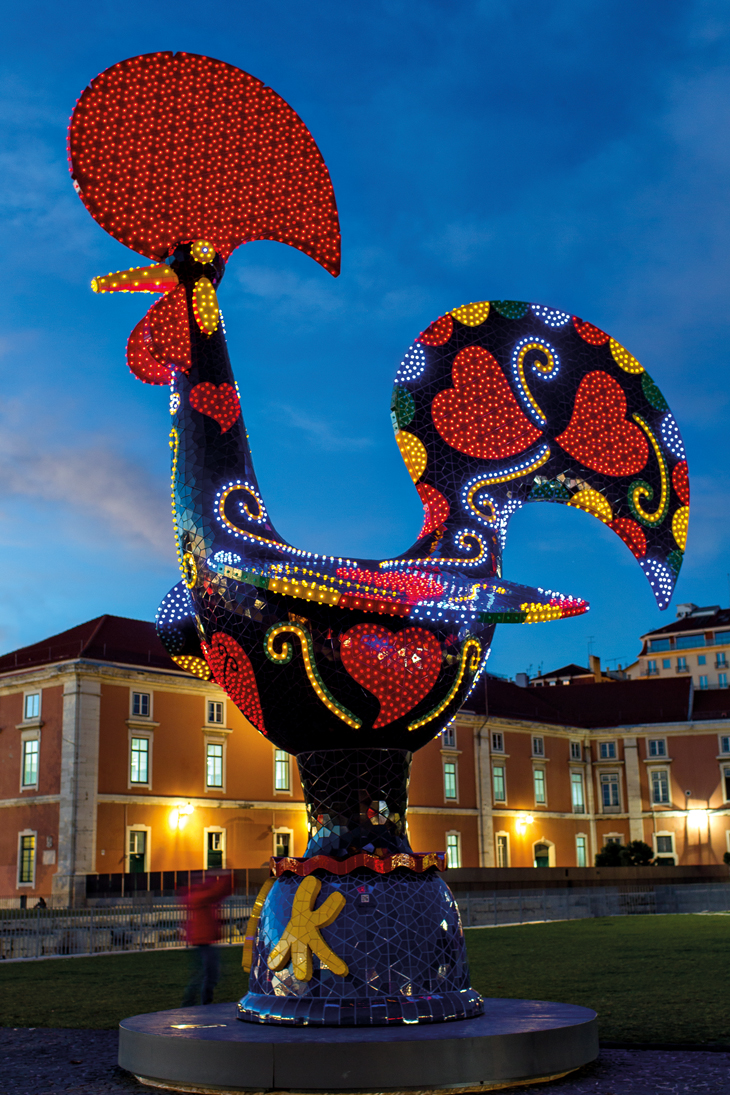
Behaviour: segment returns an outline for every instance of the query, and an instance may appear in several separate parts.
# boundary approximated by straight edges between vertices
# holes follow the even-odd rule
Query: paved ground
[[[0,1095],[114,1095],[133,1092],[144,1095],[155,1090],[141,1085],[116,1065],[117,1031],[22,1029],[0,1028]],[[534,1088],[536,1095],[660,1095],[730,1095],[730,1053],[702,1051],[673,1051],[606,1049],[595,1063],[560,1081]],[[503,1095],[525,1095],[529,1089],[518,1087],[503,1091]]]

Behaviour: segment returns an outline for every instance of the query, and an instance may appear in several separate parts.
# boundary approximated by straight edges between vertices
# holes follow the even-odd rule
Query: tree
[[[607,842],[595,858],[595,865],[609,867],[636,866],[648,865],[653,861],[654,855],[652,848],[644,842],[639,840],[633,840],[626,846],[614,841]]]

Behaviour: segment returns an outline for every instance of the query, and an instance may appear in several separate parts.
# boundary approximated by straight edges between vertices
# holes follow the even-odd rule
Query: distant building
[[[698,607],[693,604],[678,605],[677,620],[641,636],[643,645],[636,667],[632,667],[631,676],[665,678],[687,677],[691,679],[695,687],[702,690],[727,688],[730,657],[730,609],[722,609],[718,606]]]

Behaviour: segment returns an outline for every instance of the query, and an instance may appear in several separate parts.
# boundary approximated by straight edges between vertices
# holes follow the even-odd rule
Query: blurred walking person
[[[214,991],[219,979],[219,953],[216,945],[221,936],[221,927],[217,908],[223,900],[232,893],[232,874],[207,880],[202,883],[191,886],[186,897],[186,908],[187,912],[186,931],[187,943],[195,949],[191,952],[191,973],[189,982],[185,990],[182,1007],[197,1005],[199,994],[203,1005],[212,1004]]]

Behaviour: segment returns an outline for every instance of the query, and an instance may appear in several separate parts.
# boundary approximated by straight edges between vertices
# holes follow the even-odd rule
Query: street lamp
[[[190,816],[194,811],[194,807],[188,803],[187,805],[174,808],[170,813],[169,818],[169,823],[171,828],[180,830],[184,829],[188,822]]]

